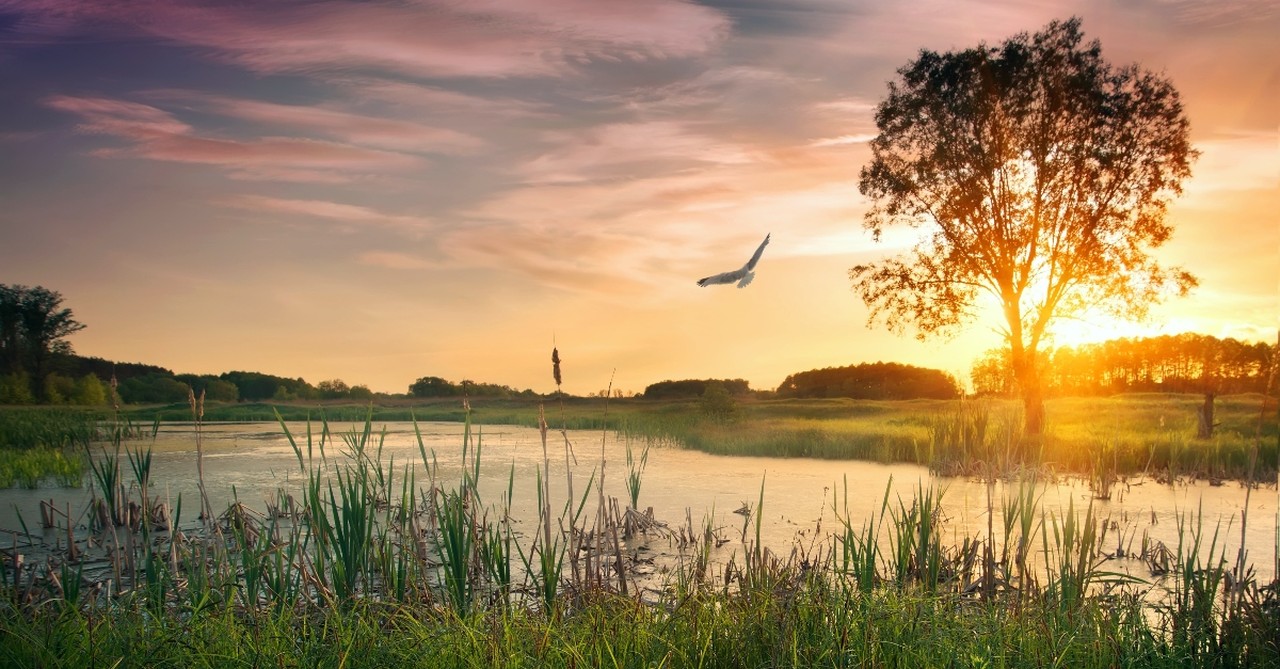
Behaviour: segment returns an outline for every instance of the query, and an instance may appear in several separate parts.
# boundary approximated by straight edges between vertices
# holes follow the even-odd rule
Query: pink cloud
[[[347,143],[400,150],[457,153],[469,152],[484,145],[484,140],[452,129],[436,127],[416,122],[353,113],[321,106],[292,105],[207,94],[191,91],[159,91],[151,94],[154,98],[174,100],[197,105],[202,112],[211,112],[238,119],[327,135]]]
[[[650,122],[610,124],[568,133],[548,133],[545,138],[559,146],[527,163],[521,170],[533,182],[568,183],[587,180],[598,176],[601,167],[661,161],[731,165],[748,163],[760,158],[755,152],[737,143],[721,141],[697,131],[693,124],[677,121],[654,121]]]
[[[404,270],[423,269],[431,265],[420,258],[403,253],[395,252],[370,251],[359,254],[357,259],[361,264],[390,269]]]
[[[452,229],[442,235],[439,247],[449,252],[451,263],[512,271],[529,276],[540,283],[576,293],[641,294],[650,284],[649,273],[642,270],[649,259],[659,257],[656,240],[583,227],[572,229],[567,226],[551,228],[539,226],[475,225]]]
[[[336,171],[363,170],[373,172],[406,170],[422,165],[421,159],[404,154],[315,139],[284,137],[265,137],[246,140],[199,136],[192,128],[162,109],[138,103],[100,98],[57,96],[47,100],[46,104],[55,109],[77,115],[82,119],[77,128],[84,132],[113,136],[126,141],[128,146],[97,149],[93,154],[105,157],[137,157],[163,161],[211,165],[227,169],[235,175],[255,174],[261,176],[273,176],[279,180],[332,182],[351,180],[353,176]]]
[[[86,29],[147,35],[176,43],[206,48],[215,56],[259,72],[353,71],[373,66],[415,76],[531,76],[552,74],[576,62],[598,60],[629,60],[694,56],[706,53],[728,34],[730,21],[717,11],[683,0],[546,0],[535,4],[513,0],[381,2],[242,3],[217,5],[175,0],[0,0],[0,6],[23,17],[18,24],[24,35],[51,34]]]
[[[244,209],[322,219],[348,224],[388,226],[421,233],[432,225],[432,221],[428,218],[387,213],[366,207],[324,200],[308,200],[279,198],[251,195],[243,195],[225,200],[226,205]]]

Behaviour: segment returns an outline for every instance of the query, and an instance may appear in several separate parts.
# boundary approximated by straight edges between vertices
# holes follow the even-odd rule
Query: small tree
[[[924,227],[931,233],[905,255],[850,269],[855,289],[871,310],[871,322],[881,319],[898,333],[913,324],[920,338],[951,333],[973,318],[979,294],[991,295],[1003,314],[1002,330],[1025,410],[1025,433],[1037,436],[1043,427],[1043,405],[1038,353],[1055,318],[1096,308],[1122,318],[1139,318],[1169,289],[1184,294],[1197,283],[1188,272],[1162,269],[1147,253],[1167,241],[1172,228],[1163,221],[1168,200],[1179,192],[1196,154],[1189,145],[1187,121],[1176,91],[1167,80],[1133,66],[1114,68],[1102,59],[1099,43],[1083,44],[1079,19],[1053,23],[1036,35],[1019,34],[997,47],[985,46],[941,54],[927,50],[902,69],[876,112],[879,134],[871,143],[872,161],[860,171],[860,191],[874,202],[863,223],[878,241],[890,226]]]
[[[75,393],[72,400],[75,404],[87,406],[99,406],[106,405],[108,399],[107,388],[96,374],[91,373],[83,375],[76,383]]]
[[[737,416],[737,404],[730,392],[722,383],[712,381],[707,384],[699,400],[700,408],[703,415],[719,423],[726,423],[733,422]]]

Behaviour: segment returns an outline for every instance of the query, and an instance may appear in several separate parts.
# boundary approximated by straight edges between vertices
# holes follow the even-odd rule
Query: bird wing
[[[765,248],[770,241],[771,233],[768,233],[751,258],[743,268],[748,271],[752,271],[760,259]]]
[[[698,280],[697,284],[704,287],[708,285],[725,284],[734,283],[740,280],[745,273],[744,268],[732,271],[713,275]]]
[[[741,282],[738,287],[744,287],[749,284],[754,277],[753,270],[770,239],[770,232],[758,247],[749,261],[742,267],[736,270],[705,277],[697,281],[697,285],[705,287],[709,285],[734,283]]]

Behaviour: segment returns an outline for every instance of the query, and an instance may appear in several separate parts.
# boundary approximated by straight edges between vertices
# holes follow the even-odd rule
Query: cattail
[[[558,348],[554,347],[551,359],[553,363],[553,377],[558,389],[562,383],[562,379],[560,367],[561,360],[558,354]]]

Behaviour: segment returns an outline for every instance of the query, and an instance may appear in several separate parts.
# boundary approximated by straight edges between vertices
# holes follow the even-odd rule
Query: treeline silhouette
[[[750,390],[748,381],[741,379],[690,379],[686,380],[666,380],[652,384],[646,387],[642,395],[643,399],[683,399],[701,397],[705,394],[708,386],[717,385],[723,388],[730,396],[741,396],[749,394]]]
[[[1066,346],[1041,354],[1042,378],[1046,394],[1057,396],[1082,396],[1134,392],[1163,392],[1231,394],[1253,392],[1266,393],[1276,350],[1264,342],[1253,343],[1192,333],[1143,338],[1121,338],[1073,347]],[[971,378],[977,395],[1009,396],[1016,392],[1007,350],[993,349],[985,353],[972,367]]]
[[[447,397],[458,397],[462,396],[475,397],[509,398],[514,397],[536,397],[536,393],[530,389],[520,390],[504,385],[489,383],[482,383],[469,380],[464,380],[455,384],[443,378],[434,376],[418,378],[409,388],[409,394],[414,397],[424,398]]]
[[[959,397],[962,391],[953,377],[939,370],[891,362],[876,362],[842,367],[833,367],[796,373],[786,377],[775,393],[781,398],[823,398],[844,397],[858,399],[895,400],[906,399],[950,399]]]

